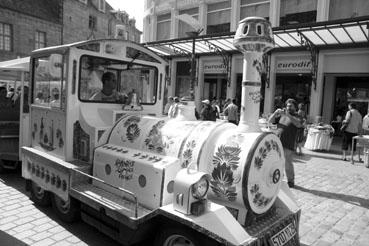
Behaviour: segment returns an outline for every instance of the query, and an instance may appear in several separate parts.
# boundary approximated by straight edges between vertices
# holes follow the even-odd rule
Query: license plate
[[[296,231],[295,227],[293,223],[290,223],[290,224],[273,236],[272,236],[270,240],[271,240],[273,246],[281,246],[285,245],[288,241],[294,237],[296,233]]]

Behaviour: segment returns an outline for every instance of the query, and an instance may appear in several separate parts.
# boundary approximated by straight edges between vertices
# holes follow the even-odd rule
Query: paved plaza
[[[336,150],[329,152],[316,152],[304,150],[304,156],[295,156],[296,186],[292,191],[302,209],[302,213],[300,225],[300,236],[302,245],[351,245],[360,246],[369,245],[369,169],[365,167],[363,163],[351,163],[340,160],[340,153]],[[41,246],[52,245],[96,245],[113,246],[120,245],[88,225],[82,222],[69,225],[62,222],[54,215],[51,208],[41,209],[33,204],[24,189],[24,180],[20,177],[20,173],[10,172],[0,175],[0,246],[26,245]]]

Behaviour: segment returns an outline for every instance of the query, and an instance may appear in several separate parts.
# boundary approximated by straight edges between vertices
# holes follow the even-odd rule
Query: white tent
[[[3,71],[20,71],[27,72],[29,71],[29,67],[30,57],[22,57],[24,58],[19,58],[11,60],[0,62],[0,70]]]
[[[0,62],[0,82],[2,81],[8,83],[15,84],[17,80],[22,82],[25,78],[25,73],[29,71],[29,67],[30,57],[22,57],[24,58],[19,58],[6,61]]]

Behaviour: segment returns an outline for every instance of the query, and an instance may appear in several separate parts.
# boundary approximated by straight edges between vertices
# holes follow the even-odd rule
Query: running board
[[[73,184],[70,190],[70,195],[75,198],[79,200],[83,203],[87,204],[96,210],[102,213],[131,227],[135,227],[137,224],[137,220],[138,220],[153,212],[153,210],[150,210],[140,205],[141,204],[136,205],[136,203],[127,199],[122,196],[119,196],[87,182]]]

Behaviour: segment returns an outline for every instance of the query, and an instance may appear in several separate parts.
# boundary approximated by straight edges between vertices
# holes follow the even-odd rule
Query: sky
[[[130,18],[135,18],[136,20],[136,28],[141,31],[143,30],[143,24],[144,4],[144,0],[106,0],[109,4],[111,6],[115,9],[118,10],[118,9],[126,11],[129,15]]]

